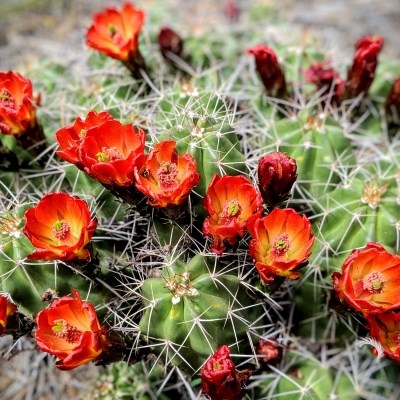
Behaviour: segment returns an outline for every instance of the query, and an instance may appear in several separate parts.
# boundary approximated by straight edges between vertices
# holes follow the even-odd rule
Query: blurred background
[[[226,12],[233,3],[240,9],[239,23],[245,20],[247,11],[255,6],[264,8],[265,12],[274,16],[273,22],[289,25],[294,30],[315,32],[330,47],[338,48],[347,54],[352,53],[354,43],[362,34],[383,35],[385,39],[384,54],[393,57],[400,57],[400,41],[398,37],[400,29],[400,0],[204,0],[200,1],[194,0],[136,0],[134,4],[151,12],[154,7],[161,8],[168,6],[168,10],[174,10],[165,13],[165,24],[179,27],[184,30],[207,29],[220,24],[222,20],[227,19]],[[85,29],[90,23],[92,13],[108,5],[121,5],[123,1],[105,0],[0,0],[0,70],[8,70],[45,57],[65,61],[74,57],[84,46]]]

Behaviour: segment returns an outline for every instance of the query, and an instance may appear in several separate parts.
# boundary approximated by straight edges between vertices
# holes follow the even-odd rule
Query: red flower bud
[[[258,166],[258,177],[260,193],[266,205],[270,207],[282,202],[288,199],[291,189],[297,178],[297,168],[296,161],[283,153],[279,152],[272,152],[260,158]]]
[[[355,50],[356,48],[352,66],[348,71],[345,93],[345,98],[351,98],[356,97],[361,94],[366,96],[374,78],[378,60],[378,56],[383,46],[383,38],[379,36],[374,37],[372,36],[364,36],[356,43]]]
[[[26,133],[35,128],[37,124],[36,115],[36,109],[40,102],[40,97],[33,98],[31,81],[16,72],[10,71],[8,72],[0,72],[0,132],[9,135],[21,135]]]
[[[334,104],[337,103],[343,91],[346,83],[342,80],[337,72],[325,62],[319,62],[314,64],[307,68],[304,72],[305,78],[307,82],[315,84],[319,90],[323,90],[321,94],[322,96],[327,95],[331,96],[330,102]]]
[[[63,193],[51,193],[44,196],[36,206],[27,210],[25,214],[26,224],[24,228],[24,232],[35,248],[34,252],[28,256],[29,259],[38,260],[61,260],[67,262],[74,259],[85,260],[90,260],[90,253],[87,247],[92,237],[97,226],[97,220],[91,218],[90,211],[86,202],[76,197]]]
[[[165,59],[170,60],[171,58],[171,54],[175,55],[179,57],[181,56],[183,49],[183,40],[175,31],[168,27],[162,27],[159,33],[158,38],[158,43],[162,54]]]
[[[9,301],[6,296],[0,295],[0,336],[7,333],[6,331],[8,318],[13,315],[16,311],[17,310],[17,306]]]
[[[76,290],[71,290],[73,297],[69,296],[65,296],[52,302],[49,308],[41,311],[37,315],[36,319],[37,329],[35,334],[37,345],[42,351],[49,353],[59,358],[56,364],[59,369],[64,370],[69,370],[99,358],[107,346],[105,333],[99,322],[94,306],[90,302],[82,300],[79,294]]]
[[[298,269],[308,264],[307,260],[311,253],[311,248],[315,238],[311,231],[312,227],[306,216],[302,216],[298,214],[292,209],[275,209],[265,217],[261,218],[253,217],[248,220],[248,230],[253,239],[251,241],[249,245],[249,253],[255,260],[255,265],[262,279],[268,283],[272,283],[277,276],[285,277],[291,279],[298,279],[300,276]]]
[[[286,83],[284,73],[278,62],[275,52],[271,49],[263,45],[257,45],[247,51],[255,56],[256,69],[264,85],[266,91],[269,96],[281,98],[285,96],[286,92]]]
[[[241,400],[245,394],[243,387],[250,375],[250,372],[246,371],[241,371],[237,372],[234,364],[230,357],[230,351],[229,347],[224,345],[217,350],[205,364],[201,372],[201,385],[203,394],[209,399],[214,400]]]
[[[386,110],[386,115],[389,122],[396,125],[400,125],[400,78],[397,78],[393,84],[389,93],[387,97],[385,106]]]
[[[157,144],[149,154],[146,161],[140,169],[135,168],[135,176],[137,181],[136,188],[141,192],[147,196],[149,204],[160,208],[183,204],[187,199],[192,188],[198,183],[200,176],[196,171],[196,161],[190,154],[186,153],[181,156],[178,155],[175,141],[164,141]]]
[[[231,21],[232,22],[237,22],[239,19],[241,11],[238,5],[236,0],[225,0],[223,8],[223,12],[227,19]]]
[[[280,362],[282,358],[283,348],[276,341],[270,340],[266,340],[260,339],[258,345],[256,349],[257,358],[260,364],[269,365],[274,365]]]
[[[367,244],[365,248],[360,250],[354,250],[350,256],[346,259],[342,267],[342,274],[335,272],[332,276],[334,289],[340,300],[344,301],[355,310],[365,314],[378,313],[399,308],[400,306],[400,256],[388,253],[382,246],[377,243],[372,242]]]
[[[203,224],[203,234],[207,236],[212,236],[214,241],[210,248],[217,254],[221,254],[225,248],[224,241],[232,245],[237,243],[238,239],[244,235],[246,228],[247,221],[253,214],[260,215],[260,210],[262,201],[260,196],[247,178],[243,176],[227,176],[222,177],[214,175],[203,201],[203,205],[209,215],[205,220]]]

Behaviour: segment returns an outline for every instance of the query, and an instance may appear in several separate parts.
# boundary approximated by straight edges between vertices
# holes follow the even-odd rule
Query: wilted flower
[[[368,323],[371,337],[379,342],[383,348],[384,354],[400,363],[400,312],[398,311],[392,311],[376,314],[371,314],[367,316]]]
[[[93,23],[87,31],[87,35],[86,42],[88,46],[108,56],[122,61],[131,71],[137,77],[141,76],[138,74],[140,68],[144,69],[144,60],[139,50],[138,41],[144,21],[144,12],[135,8],[132,3],[125,3],[120,11],[112,7],[108,8],[94,15]]]
[[[297,166],[296,161],[283,153],[279,152],[272,152],[261,157],[258,164],[258,177],[260,193],[266,205],[270,207],[283,201],[288,199],[291,189],[297,178]]]
[[[346,259],[342,267],[342,273],[335,272],[332,276],[334,289],[340,300],[345,301],[351,308],[364,314],[378,313],[400,307],[400,256],[391,254],[385,250],[382,246],[374,242],[367,244],[365,248],[360,250],[353,250],[352,254]]]
[[[65,296],[52,302],[49,308],[41,311],[37,315],[36,319],[37,329],[35,333],[37,345],[42,351],[49,353],[55,356],[59,359],[56,364],[59,369],[64,370],[69,370],[97,359],[106,348],[107,345],[105,332],[100,324],[94,307],[90,302],[82,300],[79,294],[76,290],[71,290],[73,296]]]
[[[263,83],[267,93],[269,96],[281,98],[285,96],[286,92],[286,83],[284,73],[277,59],[277,57],[274,51],[266,46],[262,45],[256,45],[247,51],[255,56],[256,69]]]
[[[181,156],[177,153],[175,141],[164,141],[157,144],[152,151],[148,154],[147,159],[141,168],[135,170],[136,184],[136,188],[145,195],[147,196],[149,204],[155,207],[165,207],[183,204],[187,199],[192,188],[198,183],[200,176],[196,171],[196,161],[190,154],[186,153]]]
[[[10,71],[8,72],[0,72],[0,132],[7,135],[22,135],[28,133],[37,126],[36,113],[36,109],[40,102],[39,96],[33,97],[32,85],[31,81],[16,72]]]
[[[201,385],[203,394],[209,399],[214,400],[241,400],[245,394],[243,387],[251,374],[247,371],[238,372],[233,362],[230,357],[230,350],[228,346],[224,345],[217,350],[205,364],[201,372]]]
[[[7,297],[3,295],[0,295],[0,336],[6,333],[7,323],[9,317],[13,315],[16,311],[17,310],[17,306],[9,301]]]
[[[79,116],[72,125],[59,129],[56,133],[56,138],[61,150],[56,152],[58,156],[64,160],[76,165],[78,168],[83,169],[79,156],[78,149],[82,142],[88,130],[91,128],[99,126],[106,121],[113,119],[112,115],[107,112],[98,113],[93,110],[89,112],[83,121]]]
[[[355,44],[355,53],[352,66],[348,71],[345,92],[345,97],[348,98],[356,97],[361,94],[365,96],[367,93],[373,81],[378,61],[378,57],[383,45],[383,38],[379,36],[364,36]]]
[[[119,121],[111,120],[92,128],[87,131],[79,148],[79,157],[85,172],[93,178],[105,185],[113,187],[128,187],[134,185],[134,169],[141,166],[145,159],[144,151],[145,141],[145,133],[142,129],[132,126],[132,124],[122,125]]]
[[[171,60],[171,54],[180,57],[182,53],[183,49],[183,41],[181,37],[175,31],[168,27],[161,27],[158,37],[158,43],[163,57],[169,61]]]
[[[203,224],[203,233],[204,235],[213,237],[213,243],[210,248],[217,254],[221,254],[225,248],[224,241],[232,245],[237,243],[238,239],[244,235],[248,219],[254,214],[260,215],[260,210],[262,201],[260,195],[255,189],[249,180],[243,176],[222,176],[214,175],[203,201],[203,205],[209,215],[205,220]]]
[[[318,90],[323,90],[321,94],[322,96],[329,95],[330,97],[329,101],[334,104],[338,102],[341,95],[343,91],[345,86],[345,82],[334,69],[325,62],[317,62],[309,67],[304,71],[304,75],[307,82],[317,85]]]
[[[270,283],[274,281],[275,277],[279,276],[291,279],[297,279],[301,276],[297,269],[307,265],[313,243],[315,238],[311,231],[312,227],[306,216],[302,216],[298,214],[292,209],[275,209],[265,217],[261,218],[252,217],[248,222],[248,229],[252,239],[249,245],[249,253],[255,260],[255,265],[261,277],[265,282]]]
[[[90,260],[90,253],[87,247],[92,237],[97,226],[97,220],[91,218],[90,211],[86,202],[76,197],[61,192],[59,193],[50,193],[44,196],[36,206],[27,210],[25,214],[26,224],[24,228],[24,232],[35,248],[34,252],[28,256],[29,259],[36,260],[56,260],[69,261],[74,259],[85,260]]]

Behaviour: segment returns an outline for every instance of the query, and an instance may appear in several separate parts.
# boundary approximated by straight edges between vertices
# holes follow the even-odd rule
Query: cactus
[[[338,271],[352,251],[372,241],[383,245],[388,252],[399,253],[399,128],[386,120],[384,100],[400,67],[389,60],[380,60],[370,89],[351,100],[344,70],[331,73],[346,86],[317,87],[305,81],[303,73],[309,66],[326,58],[316,38],[299,40],[260,29],[260,6],[254,5],[243,16],[243,23],[196,34],[182,31],[183,51],[169,59],[157,52],[157,29],[166,9],[151,10],[138,42],[140,53],[132,47],[129,60],[92,52],[69,68],[43,60],[28,67],[26,74],[44,95],[36,115],[44,130],[47,148],[40,153],[24,148],[18,138],[1,134],[0,163],[0,290],[19,309],[4,322],[0,312],[0,329],[18,338],[16,322],[29,321],[19,336],[32,329],[34,319],[47,305],[49,316],[55,305],[81,304],[99,316],[94,330],[86,331],[94,341],[89,359],[104,366],[91,393],[91,399],[137,399],[201,398],[202,389],[203,370],[208,364],[209,388],[214,384],[213,374],[226,368],[239,390],[234,398],[264,399],[395,399],[399,392],[395,360],[374,358],[385,353],[384,344],[368,337],[367,316],[338,301],[332,288],[332,273]],[[80,164],[71,165],[56,155],[55,132],[92,110],[109,112],[112,118],[147,132],[143,160],[152,152],[156,160],[160,142],[171,141],[177,144],[170,163],[163,159],[152,169],[138,165],[129,170],[130,184],[118,188],[95,180],[82,145],[75,143]],[[90,243],[78,254],[91,254],[88,259],[31,259],[35,244],[24,233],[27,209],[36,206],[48,193],[63,192],[85,201],[98,226]],[[211,206],[205,198],[216,175],[242,175],[249,186],[272,187],[256,181],[258,161],[266,152],[283,152],[297,161],[297,178],[291,197],[287,186],[276,201],[255,208],[234,236],[230,231],[243,207],[238,198],[231,199],[229,186],[223,190],[230,202],[220,205],[219,228],[221,254],[214,254],[203,225]],[[285,269],[288,260],[282,258],[277,269],[267,267],[264,276],[258,272],[272,259],[295,254],[300,235],[290,242],[288,233],[266,235],[253,221],[272,215],[273,208],[292,208],[287,218],[299,212],[312,223],[315,241],[306,267],[308,254]],[[145,196],[162,188],[166,198],[185,172],[179,171],[175,157],[193,157],[199,176],[198,184],[163,207]],[[280,80],[266,85],[265,69],[255,71],[250,48],[266,41],[277,55],[274,67]],[[75,344],[78,330],[67,319],[56,317],[47,333]],[[63,241],[71,228],[61,215],[44,233]],[[121,160],[115,145],[100,149],[93,162],[104,163]],[[283,352],[283,359],[260,353],[259,342],[275,343]],[[223,345],[232,355],[222,360],[213,357]],[[139,173],[145,182],[151,188],[146,193],[137,186]],[[89,129],[80,131],[78,141],[84,141]],[[118,26],[107,26],[112,38]],[[296,171],[292,165],[290,184],[295,180]],[[257,234],[263,243],[256,247]]]

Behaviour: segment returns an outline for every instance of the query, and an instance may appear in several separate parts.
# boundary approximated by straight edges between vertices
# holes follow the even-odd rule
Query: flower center
[[[222,368],[222,367],[218,362],[214,362],[216,363],[213,363],[213,369],[214,371],[221,370]]]
[[[114,25],[113,24],[109,24],[108,27],[109,32],[111,37],[113,37],[117,32],[117,31]]]
[[[1,93],[0,91],[0,102],[3,103],[4,106],[10,108],[15,108],[15,101],[11,94],[5,89],[2,89]]]
[[[122,158],[123,157],[116,147],[109,148],[103,147],[101,152],[97,152],[96,156],[99,162],[108,162],[117,160]]]
[[[168,163],[168,162],[163,164],[158,168],[157,173],[157,177],[159,181],[162,186],[170,186],[174,185],[176,178],[178,174],[177,165],[174,163]]]
[[[239,216],[242,210],[242,206],[241,208],[239,201],[236,199],[234,199],[225,205],[222,211],[221,216],[223,218],[231,218]]]
[[[80,133],[79,131],[79,136],[80,138],[84,138],[86,136],[87,130],[88,129],[81,129]]]
[[[276,236],[273,243],[272,248],[272,252],[275,257],[280,257],[284,255],[288,252],[290,248],[290,244],[289,237],[287,233],[283,233]]]
[[[52,326],[52,330],[55,336],[59,338],[61,338],[72,344],[77,342],[81,336],[81,332],[75,327],[67,323],[67,321],[63,319],[59,319],[54,321],[54,325]]]
[[[364,290],[366,290],[370,292],[371,293],[378,294],[382,292],[384,284],[386,281],[384,278],[383,274],[380,272],[371,272],[364,277],[362,281]]]
[[[68,235],[70,231],[70,227],[68,223],[64,220],[57,220],[53,226],[52,232],[55,238],[62,240],[66,238]]]

